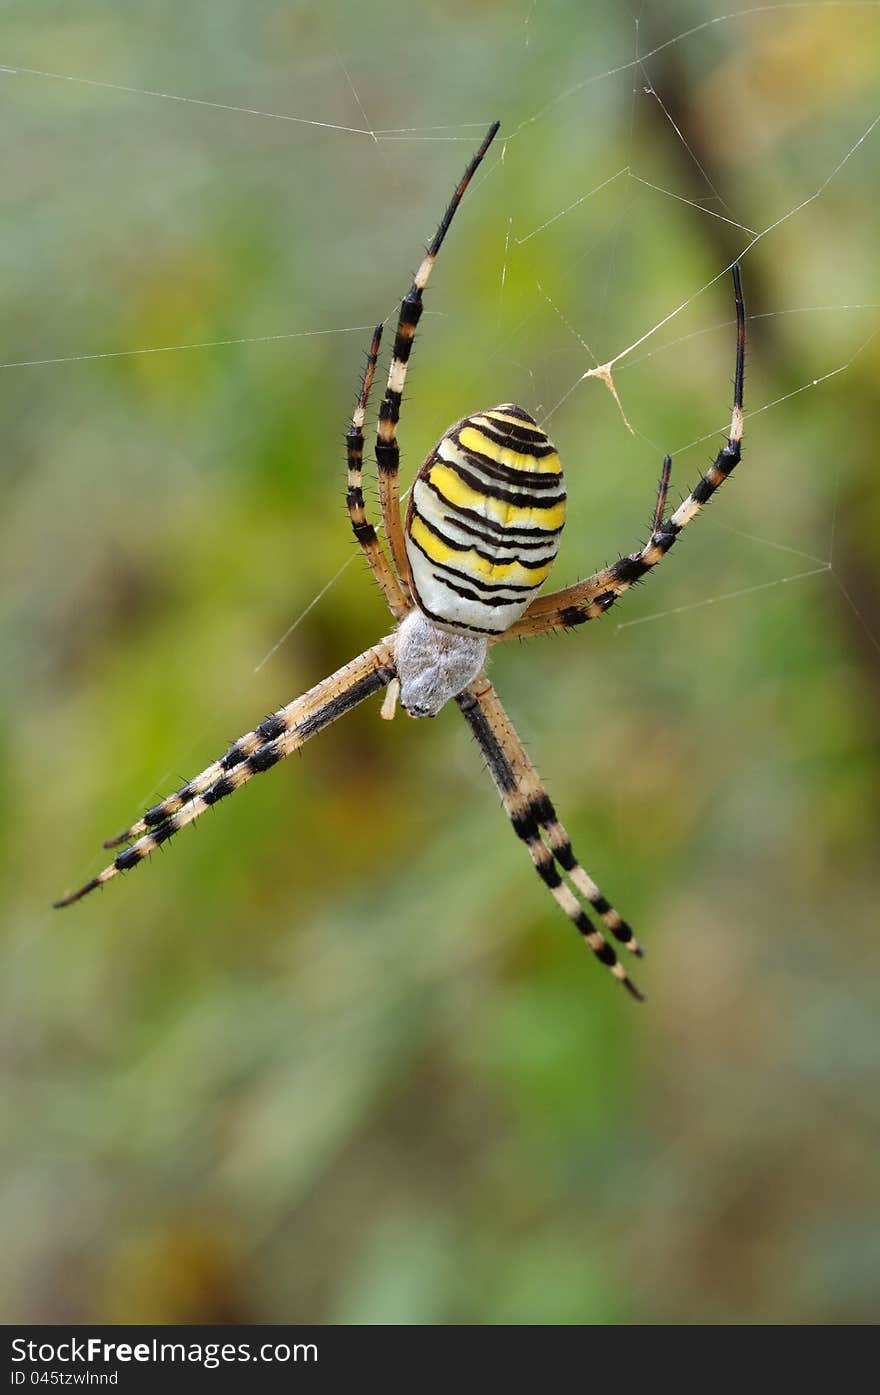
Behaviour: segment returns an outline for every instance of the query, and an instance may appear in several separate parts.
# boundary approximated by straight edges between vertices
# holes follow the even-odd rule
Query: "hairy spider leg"
[[[361,389],[346,438],[348,475],[346,500],[353,532],[381,589],[392,616],[401,620],[410,606],[371,521],[367,518],[363,489],[364,420],[377,362],[383,327],[379,323],[375,328],[368,356]]]
[[[463,196],[497,133],[501,123],[494,121],[457,186],[432,241],[427,248],[411,287],[401,304],[385,395],[380,408],[376,446],[380,501],[385,532],[394,562],[404,587],[408,589],[409,571],[400,512],[399,489],[399,446],[396,434],[407,370],[417,327],[423,311],[423,294],[438,254]]]
[[[455,699],[481,750],[516,835],[524,842],[537,872],[559,906],[572,921],[597,959],[604,964],[633,997],[642,1002],[643,996],[619,962],[614,950],[590,919],[558,870],[557,861],[573,884],[621,941],[637,954],[642,952],[630,929],[576,861],[566,831],[559,822],[552,805],[491,683],[483,672]],[[540,835],[541,826],[547,832],[547,843]]]
[[[54,903],[56,909],[72,904],[118,875],[136,866],[181,829],[257,775],[269,769],[371,695],[382,690],[395,676],[393,640],[385,640],[368,650],[234,743],[223,757],[177,793],[157,806],[120,837],[136,836],[136,841],[117,855],[112,863],[79,889]]]
[[[620,596],[641,579],[665,557],[681,533],[730,475],[740,460],[743,431],[743,413],[745,317],[739,266],[735,263],[732,270],[736,310],[737,336],[733,407],[729,439],[694,489],[667,520],[658,523],[645,547],[572,586],[533,601],[524,615],[501,638],[519,638],[571,628],[605,614]],[[658,514],[665,499],[664,477],[667,482],[672,460],[667,455],[658,495]]]

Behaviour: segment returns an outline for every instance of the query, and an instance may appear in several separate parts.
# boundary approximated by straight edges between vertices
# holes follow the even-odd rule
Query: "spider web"
[[[513,213],[508,216],[498,272],[500,306],[503,298],[511,252],[548,235],[562,222],[585,210],[584,206],[614,186],[641,186],[660,197],[686,205],[698,217],[717,220],[744,235],[737,253],[748,279],[748,254],[792,219],[808,215],[850,161],[861,154],[875,156],[879,111],[860,129],[809,193],[757,230],[739,220],[710,179],[650,76],[650,62],[709,33],[721,48],[750,21],[823,11],[880,11],[878,0],[800,0],[796,3],[756,6],[712,16],[639,51],[640,16],[633,14],[634,52],[631,58],[595,71],[513,122],[468,198],[474,204],[481,196],[481,187],[505,161],[513,142],[522,142],[537,125],[550,123],[588,88],[615,80],[632,86],[628,162],[529,229],[515,229]],[[364,124],[357,125],[117,81],[105,77],[9,63],[0,66],[2,79],[68,84],[147,103],[162,102],[231,115],[243,121],[273,122],[382,146],[392,142],[454,142],[469,150],[487,119],[436,127],[372,128],[349,67],[334,40],[329,45]],[[732,321],[717,322],[656,344],[657,335],[674,324],[727,275],[729,261],[648,325],[632,341],[602,360],[537,278],[534,284],[539,297],[583,351],[590,364],[543,413],[542,424],[548,424],[588,378],[597,377],[614,396],[623,426],[660,454],[664,448],[631,422],[624,410],[618,380],[624,370],[730,325]],[[302,328],[216,339],[5,359],[2,369],[46,368],[141,356],[202,353],[228,348],[367,334],[372,325],[360,323],[332,327]],[[690,198],[644,176],[632,141],[636,102],[645,98],[656,105],[672,139],[679,142],[706,190],[703,199]],[[749,537],[767,547],[789,552],[815,564],[798,572],[619,622],[617,632],[721,602],[740,600],[826,571],[866,630],[871,643],[880,651],[880,640],[867,623],[834,567],[834,519],[832,515],[825,558],[767,538]],[[843,314],[869,317],[870,329],[838,364],[818,372],[786,393],[747,408],[746,423],[800,395],[819,389],[850,369],[880,331],[880,302],[796,305],[750,312],[750,322],[795,315]],[[255,665],[255,673],[272,658],[356,560],[351,551]],[[676,461],[694,448],[717,439],[726,426],[721,420],[699,436],[670,448]],[[523,21],[523,45],[529,49],[542,19],[538,0],[530,0]],[[609,266],[604,284],[607,305],[615,270]],[[392,320],[397,300],[385,307],[384,321]],[[713,527],[727,527],[712,517]]]
[[[796,219],[808,219],[851,161],[862,160],[864,179],[876,155],[880,110],[849,132],[803,196],[756,228],[743,221],[716,187],[652,78],[652,66],[669,53],[703,41],[715,61],[752,26],[771,22],[778,34],[807,14],[864,12],[880,20],[879,0],[801,0],[797,3],[755,6],[714,15],[643,46],[641,35],[642,10],[631,15],[632,56],[596,69],[533,109],[521,101],[520,111],[506,117],[501,139],[468,196],[470,215],[478,219],[487,201],[500,204],[504,235],[497,254],[498,317],[487,352],[497,352],[506,333],[501,316],[512,261],[527,250],[536,307],[514,330],[548,332],[548,320],[556,323],[586,366],[560,379],[564,390],[548,402],[535,403],[547,428],[594,377],[613,395],[621,429],[639,439],[658,458],[669,448],[678,473],[681,459],[725,432],[726,420],[707,423],[705,431],[684,442],[660,443],[641,425],[637,395],[626,387],[627,372],[649,362],[662,374],[666,358],[703,337],[711,342],[734,321],[717,319],[717,285],[724,282],[734,255],[742,262],[747,287],[751,254]],[[545,289],[541,261],[558,256],[558,233],[572,222],[589,238],[590,205],[613,194],[620,202],[619,227],[626,227],[634,195],[644,191],[660,201],[683,206],[693,218],[718,222],[740,239],[731,256],[684,290],[666,289],[667,306],[621,346],[614,323],[614,287],[623,273],[618,253],[600,270],[601,294],[596,328],[575,325],[564,297]],[[335,107],[345,107],[343,87],[360,119],[352,122],[120,80],[93,70],[70,71],[9,61],[0,66],[1,83],[36,85],[63,85],[143,108],[145,117],[159,104],[244,123],[263,123],[285,129],[284,159],[300,137],[350,143],[364,159],[373,146],[387,174],[390,150],[402,142],[423,147],[454,143],[464,158],[496,109],[488,106],[470,122],[374,128],[366,111],[378,101],[377,93],[362,94],[357,84],[358,52],[343,53],[330,21],[318,47],[337,70]],[[618,114],[627,158],[617,169],[583,188],[533,226],[524,226],[504,170],[512,152],[529,143],[535,132],[566,120],[586,92],[611,85],[628,96]],[[834,500],[824,554],[732,527],[714,510],[701,524],[800,560],[805,565],[770,579],[717,592],[619,620],[617,634],[707,607],[764,598],[767,592],[825,574],[861,623],[871,645],[880,652],[880,640],[858,607],[834,564],[834,529],[842,456],[835,461]],[[360,316],[356,323],[306,328],[266,326],[266,332],[112,348],[85,346],[78,352],[4,357],[3,370],[47,370],[119,359],[205,355],[235,348],[304,345],[326,338],[364,340],[372,324]],[[785,317],[845,317],[856,325],[846,351],[830,368],[821,362],[821,341],[816,341],[816,371],[783,394],[761,402],[759,382],[748,382],[746,427],[791,399],[829,389],[856,362],[880,332],[880,301],[863,301],[750,308],[750,328]],[[646,106],[655,110],[651,139],[676,142],[695,175],[696,189],[686,194],[647,174],[653,153],[641,149],[636,128]],[[253,667],[256,674],[278,653],[317,606],[327,603],[340,579],[360,558],[350,547]],[[538,43],[543,23],[552,24],[552,8],[530,0],[523,13],[521,43],[524,56]],[[695,306],[704,322],[687,333],[669,335]],[[384,305],[383,321],[394,321],[399,293]],[[444,191],[463,159],[456,158],[439,187]],[[400,284],[399,259],[389,247],[387,259]],[[428,317],[437,312],[440,297],[429,303]],[[515,31],[506,30],[508,44],[515,43]],[[534,383],[533,370],[525,363],[525,375]],[[426,319],[422,339],[432,332]]]

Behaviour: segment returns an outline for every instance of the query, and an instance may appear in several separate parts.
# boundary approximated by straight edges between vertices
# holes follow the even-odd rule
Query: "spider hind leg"
[[[543,790],[532,805],[534,816],[545,832],[548,844],[557,862],[580,894],[587,900],[617,941],[637,957],[644,957],[644,949],[634,934],[630,926],[610,903],[596,884],[576,859],[568,833],[558,818],[554,806]]]
[[[256,775],[265,772],[368,697],[383,690],[395,676],[393,638],[388,638],[366,651],[300,697],[278,711],[232,745],[223,758],[212,764],[175,794],[162,801],[115,839],[109,840],[111,847],[125,841],[130,843],[104,869],[77,890],[53,903],[55,908],[67,907],[147,858],[175,834]]]
[[[574,891],[584,898],[611,931],[631,951],[640,956],[641,948],[627,925],[576,861],[570,841],[491,683],[482,672],[456,700],[482,752],[515,833],[524,842],[535,868],[557,904],[573,923],[594,954],[637,1001],[643,1001],[643,994],[629,977],[614,950],[588,916]],[[562,871],[572,884],[567,886]]]

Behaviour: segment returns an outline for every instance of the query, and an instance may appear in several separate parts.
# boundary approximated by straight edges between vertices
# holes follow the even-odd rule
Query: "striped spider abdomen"
[[[406,521],[406,548],[415,600],[421,611],[437,625],[457,631],[502,635],[523,613],[547,577],[557,553],[565,517],[566,497],[560,461],[554,445],[525,410],[513,404],[505,404],[464,419],[448,430],[422,465],[412,489]]]

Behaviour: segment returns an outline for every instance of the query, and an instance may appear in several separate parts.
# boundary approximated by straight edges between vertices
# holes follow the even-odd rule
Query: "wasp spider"
[[[642,996],[582,904],[586,903],[617,941],[638,956],[642,951],[632,931],[577,860],[567,834],[486,673],[487,647],[497,641],[568,629],[605,614],[617,599],[664,558],[682,531],[739,463],[743,425],[744,311],[738,266],[733,267],[737,336],[733,413],[729,440],[693,491],[669,517],[664,516],[672,459],[664,459],[650,538],[644,547],[572,586],[540,598],[536,596],[555,559],[565,518],[566,498],[559,456],[545,433],[525,410],[509,402],[461,420],[445,432],[417,474],[403,525],[400,512],[397,427],[408,365],[429,276],[462,197],[497,132],[494,122],[458,185],[401,306],[387,386],[380,409],[375,449],[381,511],[390,558],[366,513],[362,484],[363,428],[383,327],[374,331],[362,387],[347,435],[348,507],[353,530],[397,625],[391,634],[237,740],[221,758],[104,845],[128,844],[103,871],[55,905],[67,906],[143,860],[202,813],[275,764],[367,698],[388,688],[382,715],[392,716],[397,698],[411,717],[433,717],[453,699],[476,739],[507,814],[544,884],[600,962],[639,1000]]]

